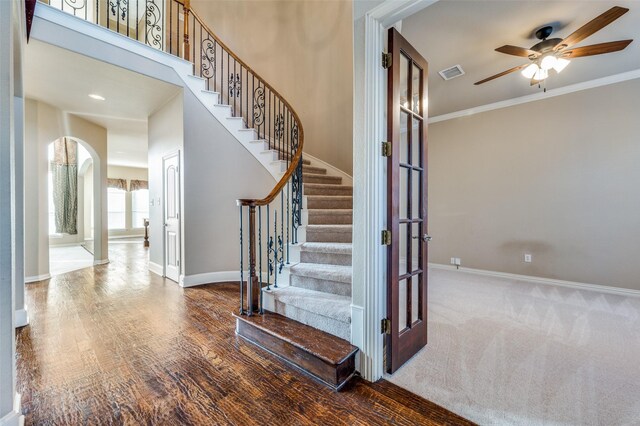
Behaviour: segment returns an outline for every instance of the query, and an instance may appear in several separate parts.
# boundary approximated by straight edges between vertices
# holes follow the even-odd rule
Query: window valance
[[[130,191],[143,190],[148,190],[148,181],[144,180],[138,180],[132,179],[130,182]]]
[[[127,183],[126,179],[118,179],[108,178],[107,180],[107,184],[108,188],[112,188],[119,189],[126,191],[127,191]]]

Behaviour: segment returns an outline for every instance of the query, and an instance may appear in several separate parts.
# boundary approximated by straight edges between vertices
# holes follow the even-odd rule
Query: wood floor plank
[[[148,251],[141,244],[110,244],[111,263],[57,276],[49,280],[26,285],[26,302],[31,320],[30,325],[17,331],[17,361],[18,387],[27,424],[44,425],[108,424],[189,425],[356,425],[471,424],[455,414],[384,381],[369,383],[357,378],[341,392],[334,392],[235,335],[232,311],[237,309],[239,296],[237,283],[216,284],[185,289],[148,271],[147,261]]]

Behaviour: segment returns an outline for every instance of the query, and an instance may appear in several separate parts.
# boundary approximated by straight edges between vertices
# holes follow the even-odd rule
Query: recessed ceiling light
[[[106,98],[100,95],[96,94],[89,94],[88,96],[93,99],[95,100],[104,101],[106,100]]]

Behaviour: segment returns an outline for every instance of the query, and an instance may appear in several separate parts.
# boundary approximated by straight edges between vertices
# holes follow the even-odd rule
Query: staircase
[[[185,90],[190,90],[216,119],[246,148],[273,177],[276,183],[272,191],[263,199],[238,199],[240,242],[240,310],[235,314],[238,335],[338,391],[355,373],[355,357],[358,349],[350,344],[351,320],[352,187],[344,184],[338,171],[331,172],[320,161],[303,157],[304,133],[301,121],[289,103],[271,86],[229,49],[191,8],[189,0],[131,0],[124,2],[69,3],[40,0],[48,5],[40,13],[49,16],[49,22],[80,19],[119,33],[128,38],[119,42],[131,50],[172,67],[184,82]],[[84,30],[99,38],[93,27]]]
[[[350,330],[351,316],[350,312],[352,273],[351,259],[352,245],[352,186],[342,185],[342,177],[328,175],[326,168],[303,166],[303,232],[300,239],[305,241],[294,246],[288,269],[289,286],[264,290],[264,308],[349,341],[351,334]]]

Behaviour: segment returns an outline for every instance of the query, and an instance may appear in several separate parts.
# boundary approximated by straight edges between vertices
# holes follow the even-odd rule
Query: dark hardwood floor
[[[222,424],[262,425],[349,424],[365,425],[382,424],[472,424],[467,421],[386,381],[372,384],[356,378],[340,393],[332,391],[236,336],[231,312],[237,308],[238,286],[234,283],[209,285],[186,289],[147,271],[147,251],[139,244],[115,244],[110,245],[111,263],[58,276],[46,281],[27,285],[26,298],[31,324],[17,332],[17,359],[18,387],[27,424],[48,425],[115,424],[217,425]]]

